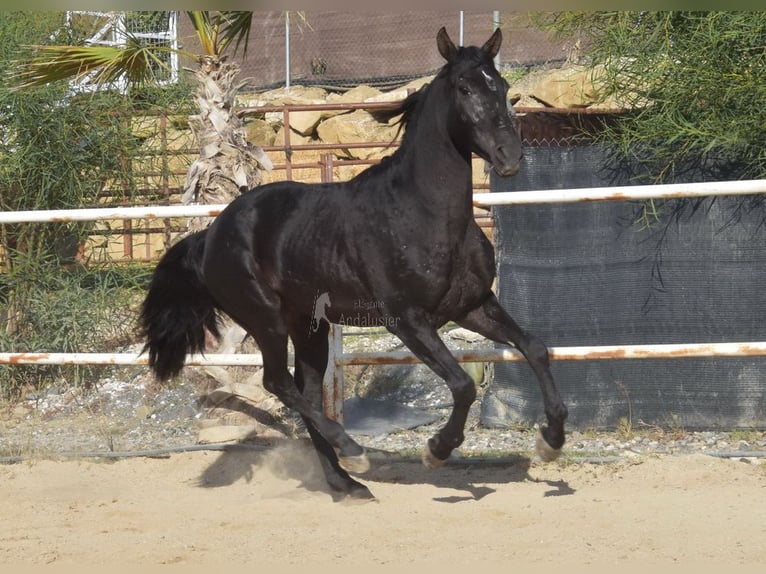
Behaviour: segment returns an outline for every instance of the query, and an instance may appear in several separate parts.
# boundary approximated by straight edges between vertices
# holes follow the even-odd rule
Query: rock
[[[137,418],[141,420],[149,418],[154,412],[154,410],[151,406],[145,405],[140,405],[136,410],[135,414]]]
[[[276,133],[271,124],[265,120],[257,119],[250,119],[245,125],[248,141],[254,145],[264,147],[273,145],[276,137]]]
[[[448,337],[473,343],[481,342],[486,340],[484,336],[468,329],[458,327],[450,330],[446,333]]]
[[[376,101],[372,98],[376,98],[384,94],[379,90],[367,85],[359,85],[343,93],[330,93],[327,97],[327,103],[355,103],[371,101]]]
[[[323,111],[312,110],[310,111],[294,111],[290,113],[290,125],[292,130],[303,136],[310,136],[323,118]]]
[[[514,94],[512,99],[519,99],[514,105],[521,107],[589,108],[612,109],[625,107],[625,103],[616,98],[601,98],[598,93],[598,82],[603,70],[599,68],[592,69],[579,65],[562,68],[535,70],[510,85],[509,94]]]
[[[378,123],[367,111],[358,110],[351,113],[335,116],[321,123],[317,128],[317,133],[322,142],[334,144],[345,143],[392,142],[397,135],[397,127]],[[386,153],[386,148],[365,148],[353,149],[345,148],[336,152],[337,157],[345,158],[366,159]]]
[[[284,88],[279,88],[260,93],[255,96],[243,96],[239,98],[239,104],[248,107],[257,107],[267,105],[279,105],[283,103],[305,103],[312,100],[324,102],[328,96],[327,91],[321,88],[315,87],[307,87],[296,85],[290,87],[289,91]]]
[[[586,107],[595,102],[595,89],[592,83],[591,72],[583,67],[572,67],[548,71],[544,74],[539,74],[537,81],[532,83],[529,89],[529,95],[549,107],[561,108]]]
[[[366,98],[364,102],[386,102],[399,101],[404,99],[412,92],[417,91],[425,85],[429,83],[433,80],[434,76],[429,76],[414,80],[411,82],[399,88]]]
[[[287,104],[304,105],[325,104],[327,99],[327,92],[320,88],[306,88],[299,86],[293,86],[288,92],[284,89],[273,90],[262,94],[256,99],[245,100],[248,106],[270,106]],[[310,135],[323,116],[323,112],[313,110],[290,112],[290,124],[293,130],[302,135]],[[282,126],[284,118],[283,112],[265,112],[264,119],[273,126]]]
[[[301,135],[291,130],[290,141],[291,146],[300,145],[305,145],[315,143],[317,142],[310,137]],[[285,130],[282,126],[275,134],[273,145],[276,146],[283,146],[285,142]]]
[[[231,397],[236,396],[249,401],[257,405],[265,401],[274,399],[273,395],[267,392],[260,386],[252,384],[232,383],[215,389],[206,395],[207,400],[214,404],[218,404]]]

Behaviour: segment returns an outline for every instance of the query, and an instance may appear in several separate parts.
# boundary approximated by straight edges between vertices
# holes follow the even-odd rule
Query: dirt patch
[[[0,498],[0,563],[114,564],[115,560],[134,565],[170,563],[259,565],[274,563],[294,565],[406,564],[419,563],[461,565],[490,563],[517,564],[608,564],[632,562],[702,564],[766,563],[766,466],[756,460],[727,460],[699,454],[636,456],[618,463],[598,465],[567,460],[547,465],[520,456],[491,464],[453,465],[430,472],[417,463],[377,460],[365,480],[379,501],[365,504],[334,503],[325,491],[316,458],[303,441],[291,441],[264,452],[194,452],[159,459],[133,458],[114,462],[38,460],[0,467],[3,494]]]

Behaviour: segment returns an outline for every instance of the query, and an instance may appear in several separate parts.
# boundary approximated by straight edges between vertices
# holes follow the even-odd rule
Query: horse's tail
[[[205,285],[201,268],[206,229],[186,237],[169,249],[161,259],[153,274],[147,294],[143,302],[139,320],[146,343],[142,352],[149,352],[149,366],[159,380],[166,380],[178,374],[183,367],[187,353],[203,352],[205,348],[205,329],[216,338],[220,337],[216,304]]]

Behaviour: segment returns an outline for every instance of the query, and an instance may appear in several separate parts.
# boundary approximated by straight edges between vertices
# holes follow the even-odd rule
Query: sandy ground
[[[319,566],[424,564],[457,566],[533,564],[547,565],[654,563],[662,564],[747,565],[766,564],[766,466],[762,462],[721,459],[703,455],[648,456],[599,465],[564,459],[548,465],[524,458],[508,459],[502,464],[451,465],[431,472],[417,463],[377,460],[364,480],[379,500],[366,503],[335,503],[325,491],[313,453],[297,440],[264,452],[199,452],[173,455],[167,458],[133,458],[111,462],[38,460],[0,467],[0,564],[109,565],[210,564]]]

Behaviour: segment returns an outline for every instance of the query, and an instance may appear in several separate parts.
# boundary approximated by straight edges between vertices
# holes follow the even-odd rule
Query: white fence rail
[[[12,212],[0,212],[0,224],[88,221],[123,219],[158,219],[176,217],[190,217],[217,216],[227,204],[208,204],[206,205],[184,205],[135,207],[93,208],[76,209],[16,211]]]
[[[503,205],[651,199],[755,194],[766,193],[766,180],[744,180],[723,182],[551,190],[475,194],[473,205],[486,208]],[[732,342],[724,343],[566,347],[550,348],[550,355],[552,360],[581,360],[700,357],[766,356],[766,342]],[[218,215],[226,205],[180,205],[166,206],[0,212],[0,224],[32,222],[55,222],[214,216]],[[410,352],[364,353],[343,353],[339,328],[333,330],[335,341],[331,346],[331,360],[325,380],[325,409],[329,415],[342,420],[342,367],[346,365],[373,364],[409,364],[419,362]],[[0,365],[49,364],[146,365],[148,357],[132,353],[50,353],[19,352],[0,354]],[[261,354],[209,354],[188,356],[187,365],[259,366],[263,364]],[[524,360],[514,349],[487,349],[471,351],[453,351],[459,362],[495,362]]]
[[[485,207],[520,204],[563,203],[618,200],[635,200],[732,195],[749,195],[766,193],[766,180],[742,180],[738,181],[612,187],[489,193],[475,194],[473,203],[478,207]],[[227,204],[208,204],[204,205],[188,205],[100,208],[0,212],[0,224],[112,220],[117,219],[158,219],[174,217],[186,217],[217,216]]]
[[[669,184],[567,189],[555,190],[540,190],[513,192],[483,193],[474,196],[474,206],[485,207],[518,204],[566,203],[617,200],[639,200],[732,195],[749,195],[766,193],[766,180],[741,180],[739,181]]]

